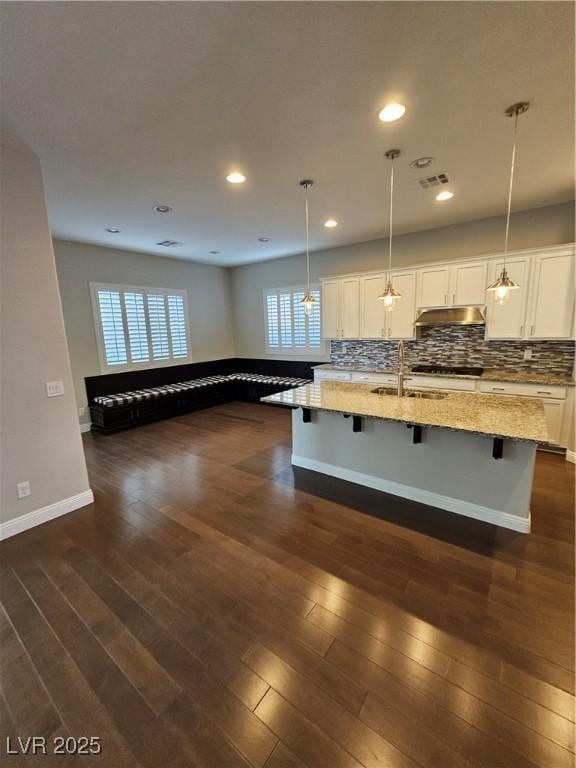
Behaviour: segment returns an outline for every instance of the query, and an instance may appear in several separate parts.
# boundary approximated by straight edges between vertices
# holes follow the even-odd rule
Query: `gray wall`
[[[234,356],[234,342],[231,318],[231,305],[227,270],[202,264],[72,242],[55,240],[54,247],[77,401],[79,409],[87,407],[84,377],[100,374],[97,345],[93,319],[89,286],[90,282],[113,283],[154,287],[186,289],[188,295],[188,303],[192,357],[195,362]],[[79,417],[82,423],[88,423],[90,417],[86,414]]]
[[[245,357],[265,357],[265,344],[262,293],[263,289],[303,284],[305,280],[305,267],[304,256],[291,257],[237,267],[231,270],[231,283],[236,354]],[[394,241],[394,266],[400,266],[500,252],[503,246],[505,219],[500,216],[456,225],[399,236]],[[574,241],[574,202],[516,213],[511,222],[511,249],[521,249]],[[311,259],[311,279],[323,276],[382,268],[386,262],[387,242],[379,240],[313,253]]]
[[[0,503],[2,523],[13,520],[23,515],[89,491],[88,479],[78,422],[51,238],[46,212],[40,165],[33,155],[2,147],[2,217],[1,350],[1,451],[2,477]],[[45,382],[63,380],[66,395],[47,399]],[[32,495],[23,499],[17,499],[16,484],[27,480],[31,483]]]

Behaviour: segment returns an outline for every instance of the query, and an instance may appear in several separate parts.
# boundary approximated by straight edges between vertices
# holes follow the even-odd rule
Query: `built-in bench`
[[[156,420],[235,400],[258,403],[261,397],[286,389],[304,385],[312,379],[312,363],[283,361],[230,359],[218,361],[92,377],[85,380],[93,431],[113,432]]]

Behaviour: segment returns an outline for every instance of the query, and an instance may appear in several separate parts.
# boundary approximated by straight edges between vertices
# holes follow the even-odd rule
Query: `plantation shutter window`
[[[313,286],[310,291],[316,300],[311,315],[307,316],[301,302],[307,290],[303,287],[297,287],[264,291],[264,311],[266,342],[266,349],[268,353],[279,352],[290,354],[309,354],[318,356],[324,353],[323,342],[321,336],[321,319],[320,306],[321,294],[319,286]]]
[[[90,285],[101,367],[102,372],[140,369],[190,361],[190,353],[186,291],[96,284]]]

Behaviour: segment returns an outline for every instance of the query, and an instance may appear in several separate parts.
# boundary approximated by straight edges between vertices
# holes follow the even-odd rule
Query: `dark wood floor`
[[[110,436],[84,436],[95,503],[1,544],[2,733],[14,736],[101,736],[103,751],[99,757],[4,757],[4,766],[151,766],[309,768],[465,768],[567,768],[574,764],[573,623],[574,468],[557,456],[539,454],[533,498],[533,534],[522,535],[430,509],[290,467],[290,413],[269,407],[235,403]]]

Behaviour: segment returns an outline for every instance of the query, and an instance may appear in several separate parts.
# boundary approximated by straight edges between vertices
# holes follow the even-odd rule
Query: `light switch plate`
[[[527,361],[532,359],[533,352],[532,349],[528,348],[527,347],[524,351],[523,359]]]
[[[51,382],[46,382],[46,389],[47,397],[53,397],[62,396],[64,393],[64,387],[62,381],[53,381]]]
[[[24,481],[17,484],[17,494],[19,499],[27,497],[31,495],[31,487],[29,481]]]

